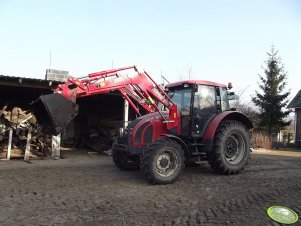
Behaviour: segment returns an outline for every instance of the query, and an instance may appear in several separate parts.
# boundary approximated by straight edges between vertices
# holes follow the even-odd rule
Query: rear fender
[[[229,120],[233,120],[238,121],[245,125],[247,128],[248,129],[252,129],[253,127],[253,125],[249,118],[245,115],[237,111],[226,111],[222,113],[217,115],[208,125],[204,134],[203,139],[206,140],[213,140],[215,133],[219,125],[224,121]]]

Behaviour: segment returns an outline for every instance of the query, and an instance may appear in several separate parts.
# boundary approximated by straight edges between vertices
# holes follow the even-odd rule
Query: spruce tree
[[[262,69],[264,69],[264,76],[259,75],[260,82],[258,84],[261,92],[255,91],[255,95],[252,99],[252,102],[259,108],[261,121],[260,124],[262,128],[266,129],[269,134],[273,132],[279,132],[280,129],[290,124],[291,123],[285,119],[290,114],[290,110],[285,109],[288,103],[288,97],[291,92],[286,90],[286,84],[287,74],[281,61],[280,57],[278,57],[278,53],[275,49],[273,45],[270,53],[267,53],[268,57],[267,61],[265,61],[266,67]]]

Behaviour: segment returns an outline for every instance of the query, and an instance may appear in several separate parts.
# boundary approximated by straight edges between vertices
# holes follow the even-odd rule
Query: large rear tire
[[[140,156],[138,155],[130,155],[123,149],[126,149],[126,147],[118,144],[119,143],[114,143],[112,149],[112,158],[114,163],[118,168],[122,170],[129,171],[138,170],[140,167]]]
[[[215,134],[213,148],[207,155],[209,162],[214,171],[220,174],[230,175],[237,174],[247,165],[249,159],[250,153],[250,139],[249,134],[245,126],[241,123],[237,121],[225,121],[219,126]]]
[[[144,176],[145,176],[149,183],[154,184],[167,184],[172,183],[178,179],[181,174],[183,170],[185,165],[185,161],[184,152],[179,144],[172,140],[165,138],[167,139],[160,139],[150,144],[144,151],[141,157],[141,163],[140,167]]]

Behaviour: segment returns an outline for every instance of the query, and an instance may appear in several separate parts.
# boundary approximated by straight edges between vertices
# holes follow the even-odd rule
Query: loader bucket
[[[42,95],[37,100],[32,103],[32,109],[35,116],[39,124],[41,125],[43,133],[53,135],[58,135],[65,127],[78,113],[78,105],[69,100],[63,96],[57,93],[54,94]]]

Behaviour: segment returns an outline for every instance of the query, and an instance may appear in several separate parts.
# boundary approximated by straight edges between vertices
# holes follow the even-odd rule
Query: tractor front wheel
[[[242,169],[246,166],[249,159],[250,149],[250,138],[247,130],[245,126],[241,123],[237,121],[224,121],[218,128],[215,134],[213,148],[207,155],[209,162],[214,171],[223,174],[230,175],[239,173]]]
[[[126,148],[122,146],[115,143],[112,148],[112,156],[114,164],[120,169],[123,170],[130,171],[137,170],[141,167],[139,165],[140,163],[140,156],[138,155],[130,155],[124,150],[122,150]]]
[[[143,174],[146,178],[151,184],[167,184],[172,183],[178,179],[183,170],[185,165],[184,163],[185,159],[183,150],[179,144],[169,139],[160,139],[155,141],[148,146],[144,151],[141,157],[141,163],[140,167]]]

